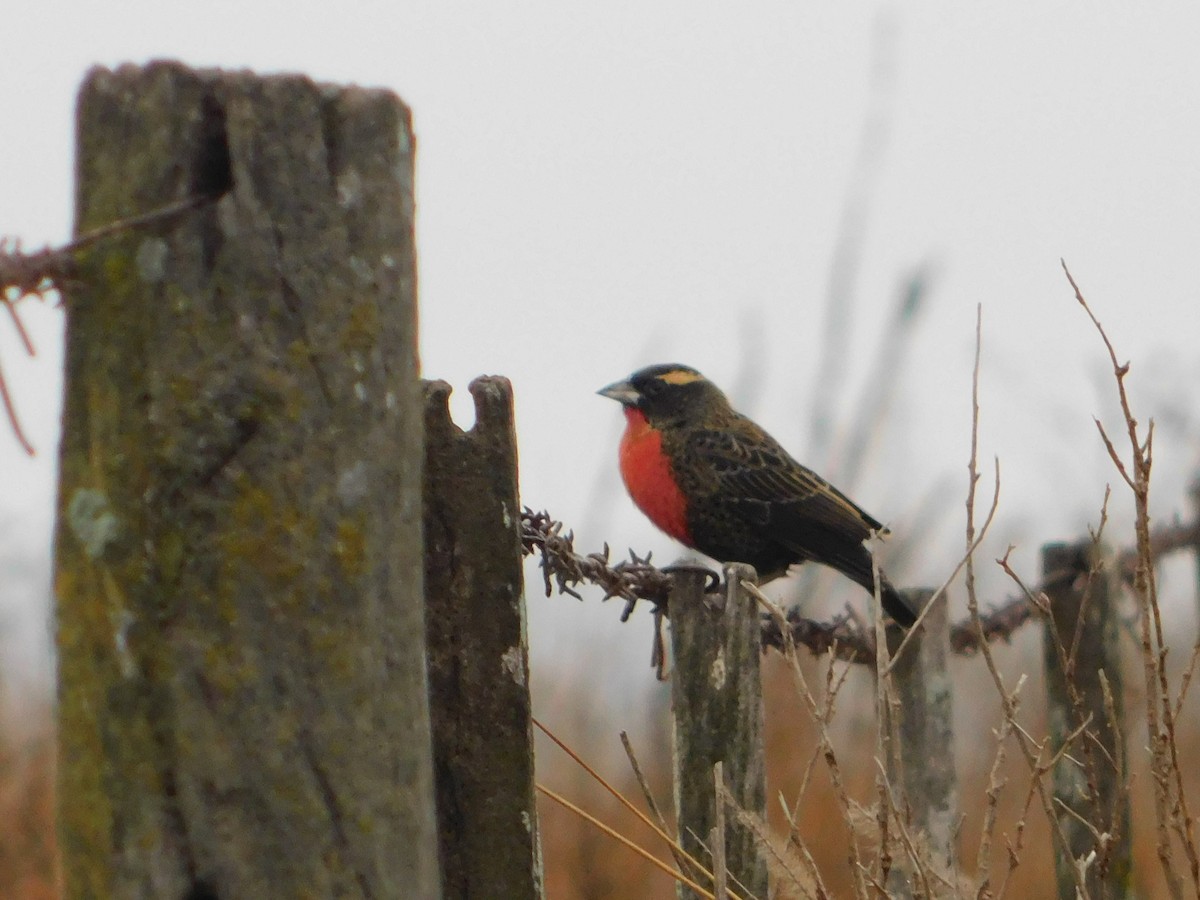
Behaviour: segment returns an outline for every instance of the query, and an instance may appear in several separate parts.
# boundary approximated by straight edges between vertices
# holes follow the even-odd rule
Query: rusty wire
[[[638,601],[648,601],[655,615],[665,615],[673,577],[652,564],[649,553],[642,557],[630,549],[629,558],[610,565],[611,550],[606,543],[602,551],[585,555],[575,551],[573,531],[564,533],[564,525],[544,511],[537,512],[524,508],[521,521],[522,548],[525,555],[539,554],[546,596],[556,591],[582,600],[576,586],[586,583],[598,585],[604,592],[603,600],[618,596],[627,602],[620,621],[627,621]],[[787,612],[787,622],[795,645],[807,647],[814,655],[834,654],[838,659],[872,665],[875,660],[874,635],[848,614],[840,614],[827,622],[806,618],[795,607]],[[1007,600],[980,616],[984,641],[1009,640],[1020,627],[1039,613],[1026,597]],[[950,627],[950,649],[961,655],[971,655],[979,650],[980,634],[968,618]],[[782,649],[784,642],[778,623],[765,616],[762,625],[762,646]]]
[[[0,306],[5,307],[26,353],[31,357],[36,355],[36,350],[17,312],[17,303],[26,298],[34,297],[44,300],[51,291],[61,291],[71,281],[76,263],[76,252],[105,238],[140,228],[163,223],[215,201],[216,196],[192,196],[145,213],[118,220],[84,233],[60,247],[48,247],[32,252],[23,251],[19,241],[0,237]],[[0,368],[0,405],[15,437],[28,456],[35,456],[35,450],[22,429],[14,401],[3,372]]]

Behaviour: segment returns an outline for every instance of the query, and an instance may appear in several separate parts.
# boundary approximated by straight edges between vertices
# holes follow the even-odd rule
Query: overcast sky
[[[849,423],[854,410],[886,388],[897,394],[868,474],[847,491],[900,532],[939,486],[952,488],[944,515],[929,525],[908,581],[933,584],[948,572],[961,545],[976,304],[984,308],[983,455],[1003,463],[1002,513],[986,560],[1018,540],[1015,558],[1035,582],[1039,543],[1080,534],[1096,517],[1110,471],[1090,417],[1112,420],[1112,389],[1101,345],[1071,295],[1058,261],[1064,257],[1126,360],[1140,417],[1158,419],[1156,514],[1186,514],[1181,491],[1197,465],[1200,248],[1200,11],[1194,4],[1104,5],[857,4],[644,2],[303,3],[19,2],[5,14],[5,46],[0,58],[0,232],[33,247],[71,233],[73,97],[88,67],[163,58],[392,88],[412,107],[417,131],[421,345],[425,373],[464,387],[478,373],[506,374],[516,383],[523,501],[566,520],[584,548],[637,546],[669,561],[680,552],[644,522],[620,492],[614,466],[620,411],[592,392],[647,362],[680,361],[699,367],[815,468],[837,470],[839,431],[821,459],[809,459],[812,405],[823,397]],[[39,455],[28,461],[0,427],[0,649],[25,672],[45,672],[62,311],[28,303],[22,308],[41,355],[26,361],[6,320],[0,318],[0,361]],[[535,661],[597,648],[613,671],[647,664],[648,629],[617,623],[618,607],[543,598],[531,591]],[[838,385],[818,378],[826,300],[845,210],[859,198],[866,216],[845,309],[853,337],[840,361],[848,380]],[[925,266],[929,285],[909,356],[883,379],[867,383],[903,278]],[[864,128],[873,154],[861,162]]]

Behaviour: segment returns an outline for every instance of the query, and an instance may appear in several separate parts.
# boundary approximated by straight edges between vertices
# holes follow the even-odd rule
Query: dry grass
[[[59,896],[56,884],[56,865],[57,849],[54,826],[54,785],[55,773],[50,709],[46,709],[30,721],[4,723],[0,748],[0,837],[0,897],[28,900],[46,900]]]
[[[956,726],[957,769],[963,818],[959,842],[963,867],[960,896],[972,897],[980,872],[973,850],[978,848],[987,816],[994,816],[996,832],[986,859],[998,887],[1010,867],[1010,847],[1018,859],[1006,886],[1009,898],[1057,897],[1051,825],[1029,792],[1030,772],[1008,733],[1004,758],[992,773],[1003,710],[991,681],[978,659],[957,659],[951,665],[959,711]],[[830,898],[854,897],[858,888],[849,862],[850,832],[844,805],[822,760],[813,765],[813,752],[821,742],[818,726],[797,707],[794,672],[783,656],[771,652],[764,667],[768,797],[803,798],[793,809],[798,840],[809,851]],[[671,880],[558,807],[543,803],[540,809],[548,897],[563,900],[675,897]],[[830,737],[851,809],[869,811],[852,816],[861,843],[868,843],[877,800],[874,689],[867,671],[852,670],[840,692]],[[1131,735],[1130,782],[1132,786],[1134,892],[1140,898],[1171,898],[1158,858],[1150,757],[1136,745],[1144,736]],[[630,837],[669,860],[666,850],[653,834],[619,809],[564,760],[545,753],[539,759],[539,779],[556,784]],[[1027,672],[1032,685],[1042,677],[1034,633],[996,651],[997,665],[1003,672]],[[1177,724],[1180,757],[1195,759],[1200,752],[1200,709],[1188,709]],[[1035,734],[1045,733],[1045,705],[1029,686],[1019,715],[1022,727]],[[667,753],[638,751],[644,766],[652,757],[660,801],[669,794]],[[798,661],[809,684],[825,685],[830,663],[803,655]],[[614,755],[608,774],[627,796],[639,796],[638,785]],[[782,844],[791,827],[776,799],[768,807],[771,829]],[[1182,785],[1190,797],[1200,796],[1200,769],[1185,770]],[[1128,711],[1145,704],[1140,685],[1132,685],[1126,695]],[[567,741],[594,747],[597,735],[574,734]],[[792,888],[779,896],[816,896],[814,892]],[[986,793],[993,782],[999,787],[991,804]],[[1135,648],[1130,647],[1130,664],[1136,664]]]

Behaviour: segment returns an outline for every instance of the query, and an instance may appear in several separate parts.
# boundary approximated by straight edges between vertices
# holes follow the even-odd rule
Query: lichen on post
[[[156,226],[116,235],[80,251],[67,296],[66,386],[56,556],[61,846],[66,897],[439,896],[424,660],[421,512],[422,420],[417,372],[411,122],[406,107],[389,92],[318,85],[300,76],[262,77],[157,64],[91,72],[78,99],[77,232],[199,196],[207,204]]]

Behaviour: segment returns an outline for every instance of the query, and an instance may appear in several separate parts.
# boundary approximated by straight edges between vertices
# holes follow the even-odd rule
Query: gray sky
[[[909,581],[940,582],[960,549],[975,308],[984,305],[983,453],[1004,465],[1001,517],[985,561],[1019,540],[1014,558],[1035,581],[1040,542],[1079,534],[1097,515],[1105,481],[1114,480],[1090,417],[1115,421],[1102,347],[1073,299],[1058,262],[1064,256],[1124,358],[1134,361],[1130,384],[1142,419],[1158,418],[1156,513],[1186,513],[1178,498],[1196,463],[1200,249],[1200,9],[1183,3],[1130,7],[1053,2],[1030,7],[968,4],[638,3],[302,3],[20,2],[5,15],[5,51],[0,56],[0,121],[7,123],[0,176],[0,232],[34,246],[70,233],[74,94],[88,66],[163,58],[391,87],[412,106],[419,143],[418,182],[422,354],[425,373],[457,385],[456,413],[474,374],[505,373],[516,383],[524,503],[549,510],[575,528],[582,546],[651,547],[664,562],[678,554],[620,495],[614,467],[620,412],[592,392],[646,362],[685,361],[731,388],[752,365],[763,380],[735,398],[804,460],[812,403],[823,391],[845,415],[884,386],[899,394],[869,473],[850,493],[899,531],[937,484],[953,484],[947,515],[930,529]],[[25,668],[44,664],[62,312],[28,303],[22,309],[42,356],[23,360],[11,328],[0,318],[0,360],[40,456],[30,462],[0,428],[0,629],[10,635],[3,651]],[[865,120],[884,124],[853,292],[847,386],[817,383],[821,330],[838,230],[847,200],[863,183],[855,161]],[[596,647],[614,672],[647,664],[648,628],[617,624],[618,607],[539,597],[531,591],[535,660]],[[865,381],[903,275],[926,263],[933,277],[910,358],[881,385]],[[890,63],[872,80],[881,40]],[[1119,495],[1117,525],[1130,504]]]

